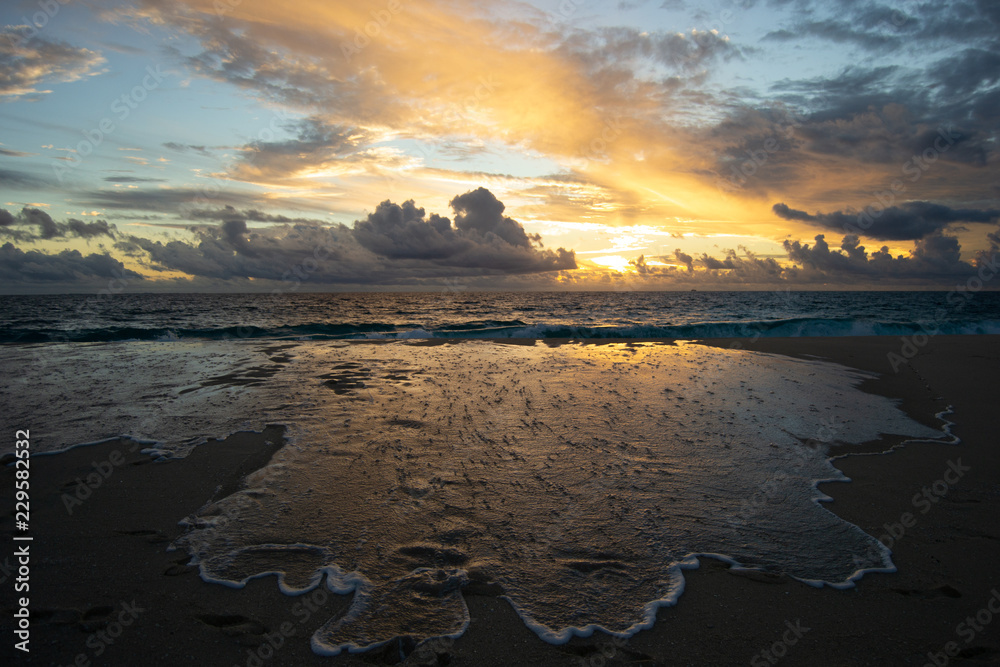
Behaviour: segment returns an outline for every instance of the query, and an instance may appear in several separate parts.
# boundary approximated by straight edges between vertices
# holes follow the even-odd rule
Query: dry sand
[[[624,641],[598,635],[559,646],[545,644],[523,624],[495,587],[481,585],[464,592],[473,621],[465,636],[411,653],[405,664],[502,665],[539,664],[566,665],[768,665],[818,665],[925,665],[934,653],[939,664],[1000,664],[1000,615],[988,611],[991,598],[1000,587],[1000,457],[996,444],[994,381],[1000,369],[1000,336],[940,337],[930,340],[910,362],[894,373],[885,355],[900,352],[900,338],[768,339],[735,341],[746,349],[822,358],[883,375],[864,389],[900,399],[909,415],[934,426],[932,415],[950,403],[962,445],[913,444],[881,456],[850,456],[836,462],[854,482],[823,487],[835,500],[826,507],[877,537],[909,513],[914,520],[892,547],[897,574],[869,574],[852,590],[817,589],[780,577],[732,574],[724,564],[703,558],[701,570],[686,572],[687,588],[676,607],[661,610],[655,627]],[[4,615],[0,623],[3,663],[49,665],[347,665],[396,664],[410,648],[398,642],[367,654],[322,658],[310,652],[307,639],[327,619],[347,606],[348,599],[330,595],[283,596],[269,577],[238,590],[202,582],[184,554],[165,550],[181,530],[176,521],[236,487],[246,473],[265,464],[280,440],[280,429],[272,428],[262,435],[240,434],[199,447],[186,459],[154,465],[122,440],[32,459],[31,654],[13,650],[13,546],[1,556]],[[125,460],[69,515],[62,495],[99,463],[118,460],[118,451]],[[13,468],[3,469],[2,503],[12,509]],[[3,541],[12,546],[13,511],[2,521]],[[942,495],[936,497],[933,484],[947,477],[955,481]],[[969,469],[956,481],[950,470],[958,459]],[[913,503],[926,486],[935,502]],[[879,441],[866,449],[880,451],[892,443]],[[734,341],[705,341],[728,348]]]

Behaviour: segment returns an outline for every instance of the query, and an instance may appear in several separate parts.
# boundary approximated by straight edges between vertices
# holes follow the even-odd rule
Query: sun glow
[[[600,266],[613,269],[622,273],[633,270],[627,258],[617,255],[609,255],[593,258],[590,261]]]

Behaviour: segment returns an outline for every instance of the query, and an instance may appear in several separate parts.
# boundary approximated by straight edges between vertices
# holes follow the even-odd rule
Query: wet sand
[[[473,623],[461,638],[416,650],[400,642],[364,654],[322,658],[309,651],[308,637],[329,618],[347,607],[349,598],[311,593],[298,597],[282,596],[271,578],[256,579],[241,590],[203,583],[184,554],[165,550],[181,530],[176,521],[236,488],[244,474],[265,464],[280,442],[280,430],[238,435],[199,447],[186,459],[155,465],[122,440],[32,459],[31,654],[12,649],[13,577],[4,565],[3,656],[13,656],[17,664],[174,665],[195,661],[205,665],[396,665],[407,654],[406,664],[501,665],[523,664],[806,665],[925,665],[934,653],[939,665],[1000,663],[1000,615],[988,610],[993,591],[1000,590],[1000,457],[996,444],[994,381],[1000,369],[1000,336],[934,338],[895,373],[886,355],[901,352],[899,338],[820,338],[705,341],[709,344],[829,360],[883,375],[865,386],[867,391],[901,399],[907,413],[932,426],[934,414],[950,404],[960,445],[915,443],[882,456],[850,456],[836,463],[854,482],[822,487],[835,500],[825,507],[877,537],[893,528],[893,557],[898,573],[867,575],[853,590],[816,589],[786,578],[756,574],[734,574],[718,561],[703,558],[701,569],[686,572],[687,587],[677,606],[660,610],[655,627],[624,641],[597,635],[554,647],[543,642],[523,624],[495,586],[480,584],[464,590]],[[106,461],[112,471],[90,495],[67,508],[66,492]],[[3,469],[3,506],[12,508],[13,468]],[[14,518],[8,511],[0,527],[8,545]],[[893,443],[879,441],[866,448],[879,452]]]

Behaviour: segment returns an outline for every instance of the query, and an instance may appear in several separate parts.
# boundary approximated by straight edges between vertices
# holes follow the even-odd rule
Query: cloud
[[[714,61],[721,59],[741,58],[749,50],[733,44],[728,37],[715,30],[703,30],[693,29],[689,32],[652,32],[633,28],[615,27],[589,31],[578,30],[566,39],[560,48],[585,62],[593,69],[612,68],[639,61],[653,62],[687,74],[698,72]]]
[[[450,203],[455,213],[455,226],[460,231],[484,241],[494,236],[512,246],[530,248],[532,243],[541,241],[538,235],[528,237],[521,224],[503,215],[505,207],[489,190],[481,187],[477,189],[455,197]]]
[[[162,144],[167,149],[182,153],[193,152],[206,156],[211,156],[212,154],[206,145],[194,145],[170,141]]]
[[[431,261],[447,266],[471,268],[478,267],[512,273],[527,273],[577,268],[574,253],[561,248],[554,252],[535,248],[534,244],[541,242],[539,236],[526,234],[521,224],[503,214],[505,207],[488,189],[480,188],[455,197],[450,204],[456,215],[454,227],[449,219],[436,214],[426,217],[424,209],[418,208],[411,199],[401,206],[385,200],[366,220],[355,223],[354,236],[360,244],[375,254],[392,259],[417,259]]]
[[[840,251],[831,250],[823,234],[817,235],[813,246],[795,241],[785,241],[784,246],[791,260],[805,268],[805,279],[813,272],[829,279],[852,280],[877,278],[895,280],[914,280],[926,283],[965,279],[974,274],[976,268],[960,259],[961,247],[957,238],[935,233],[917,241],[909,256],[900,255],[893,258],[885,246],[870,254],[859,244],[857,236],[849,235],[843,238]]]
[[[774,204],[772,211],[780,218],[804,222],[828,229],[858,234],[881,240],[915,240],[938,234],[951,224],[960,222],[973,223],[991,223],[1000,218],[1000,210],[956,209],[930,202],[914,201],[891,207],[872,206],[864,211],[838,211],[812,214],[799,210],[792,209],[783,203]]]
[[[110,279],[118,279],[143,280],[142,276],[124,267],[122,263],[108,254],[92,254],[84,256],[78,250],[65,250],[57,254],[48,254],[33,250],[25,252],[9,242],[0,247],[0,279],[6,286],[26,286],[50,283],[76,285]]]
[[[722,258],[705,254],[693,259],[694,270],[683,270],[675,266],[649,266],[642,256],[630,262],[636,273],[632,275],[648,289],[674,284],[716,286],[749,285],[869,285],[876,281],[884,285],[909,286],[954,286],[976,275],[978,267],[986,265],[995,266],[1000,256],[1000,232],[988,234],[991,249],[978,252],[972,264],[961,259],[961,247],[957,238],[941,234],[933,234],[917,241],[909,254],[893,256],[886,245],[871,253],[867,250],[855,235],[844,236],[838,249],[831,248],[823,234],[816,235],[813,244],[787,240],[783,244],[786,258],[762,257],[743,248],[726,250]],[[678,262],[685,264],[686,255],[679,253]]]
[[[183,209],[195,205],[203,206],[209,203],[217,203],[223,205],[239,205],[256,204],[259,197],[236,187],[222,189],[217,182],[208,182],[203,188],[187,187],[165,187],[149,189],[125,189],[121,188],[86,191],[79,194],[79,201],[86,206],[95,208],[163,212],[179,212]]]
[[[129,176],[110,176],[103,179],[106,182],[126,184],[143,183],[152,183],[167,182],[167,179]]]
[[[63,232],[49,214],[37,208],[23,208],[19,216],[25,225],[37,225],[39,228],[39,237],[43,239],[50,239],[58,236],[62,236]]]
[[[18,170],[0,169],[0,185],[13,188],[45,188],[50,185],[50,181],[22,170]]]
[[[694,269],[694,260],[692,256],[681,251],[680,249],[676,249],[674,253],[674,258],[679,262],[686,266],[686,268],[689,273],[693,273]]]
[[[66,224],[66,229],[71,233],[83,238],[89,238],[99,236],[107,236],[112,239],[115,238],[115,229],[104,220],[99,220],[89,223],[76,219],[69,219]]]
[[[903,41],[899,36],[880,31],[876,25],[874,29],[868,27],[860,28],[854,23],[831,19],[825,20],[811,20],[798,22],[791,29],[785,28],[770,32],[762,39],[766,41],[789,42],[811,37],[826,39],[836,43],[850,43],[869,51],[887,51],[899,48]],[[911,17],[909,21],[911,26],[916,23]],[[886,17],[889,18],[889,13],[886,9]]]
[[[281,223],[294,223],[325,224],[320,220],[305,218],[292,218],[281,215],[270,214],[257,209],[249,209],[239,210],[229,204],[219,209],[197,209],[186,212],[185,216],[193,220],[231,221]]]
[[[1000,249],[1000,232],[994,232],[987,234],[988,248],[978,251],[976,255],[975,262],[977,266],[991,265],[995,265]]]
[[[99,236],[106,236],[115,239],[117,230],[114,225],[110,225],[104,220],[97,220],[90,223],[71,218],[64,223],[57,222],[46,212],[38,208],[24,207],[16,216],[0,208],[0,235],[11,237],[20,242],[61,238],[69,235],[87,239]],[[38,227],[37,234],[27,231],[14,229],[15,226]]]
[[[232,170],[232,177],[246,181],[266,181],[324,169],[328,170],[344,166],[352,157],[356,159],[359,152],[371,139],[371,134],[354,128],[331,124],[319,118],[313,117],[289,123],[288,127],[296,134],[295,138],[282,141],[259,141],[248,145]]]
[[[51,41],[39,35],[26,39],[26,32],[33,29],[28,26],[6,26],[0,33],[0,96],[16,97],[48,93],[35,87],[45,82],[73,82],[92,74],[105,60],[99,53],[83,48],[76,48],[64,42]]]
[[[199,278],[218,280],[260,280],[324,285],[347,284],[415,285],[427,280],[454,277],[501,276],[561,271],[576,268],[574,253],[561,248],[555,251],[542,249],[537,236],[526,234],[520,224],[503,214],[504,206],[489,191],[482,188],[454,198],[451,205],[456,213],[456,224],[434,213],[429,216],[411,200],[399,205],[386,200],[364,220],[358,221],[353,229],[341,224],[324,225],[314,221],[282,221],[265,228],[250,228],[246,222],[253,218],[273,223],[284,219],[255,210],[241,211],[232,207],[201,212],[201,219],[219,220],[222,224],[193,226],[194,242],[179,240],[161,241],[132,236],[119,239],[116,249],[145,263],[153,271],[177,271]]]
[[[29,157],[37,154],[13,150],[8,149],[0,148],[0,156],[11,157]]]
[[[940,88],[941,95],[948,96],[967,95],[985,90],[1000,82],[1000,51],[977,48],[968,48],[954,56],[942,59],[930,70]]]
[[[424,208],[417,208],[413,200],[409,200],[400,205],[394,204],[388,200],[383,202],[364,220],[355,223],[354,236],[361,245],[375,254],[392,259],[412,259],[443,260],[455,256],[470,247],[471,241],[465,238],[452,225],[450,220],[434,213],[426,219]]]
[[[877,2],[860,2],[856,0],[841,0],[820,4],[798,0],[796,10],[786,27],[772,31],[765,36],[765,40],[784,42],[824,39],[835,43],[855,45],[865,51],[879,53],[889,48],[913,52],[921,52],[942,42],[963,43],[989,41],[995,39],[1000,22],[995,4],[988,0],[956,0],[946,3],[898,3],[894,6]],[[787,5],[792,3],[785,0],[779,0],[773,4]]]

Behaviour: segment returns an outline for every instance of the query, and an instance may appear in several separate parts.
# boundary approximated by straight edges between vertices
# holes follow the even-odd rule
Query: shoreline
[[[833,501],[823,506],[876,537],[898,525],[892,548],[896,574],[868,573],[850,590],[816,589],[782,576],[735,571],[711,558],[702,558],[699,570],[685,570],[685,591],[676,606],[659,608],[656,625],[622,642],[598,633],[557,646],[547,644],[527,628],[494,586],[480,584],[463,591],[473,622],[462,637],[413,654],[407,664],[500,664],[644,664],[749,664],[784,650],[781,664],[926,664],[929,652],[944,652],[951,641],[978,662],[1000,659],[1000,618],[966,643],[954,628],[985,605],[1000,582],[1000,537],[995,518],[1000,505],[1000,457],[992,446],[990,379],[1000,365],[1000,336],[938,336],[895,374],[885,356],[899,349],[899,337],[711,339],[699,343],[811,359],[820,358],[881,375],[862,384],[863,390],[899,399],[905,412],[924,424],[939,427],[933,416],[950,403],[960,445],[915,443],[884,454],[835,458],[833,463],[853,481],[818,485]],[[270,576],[236,589],[202,582],[180,552],[165,552],[165,546],[181,532],[176,522],[209,500],[235,490],[243,476],[266,463],[280,446],[281,430],[271,426],[259,435],[243,433],[196,447],[187,458],[155,464],[130,451],[103,484],[70,513],[62,498],[67,484],[133,443],[118,439],[71,449],[32,462],[33,535],[31,655],[16,653],[17,664],[72,664],[80,654],[94,664],[124,664],[141,654],[145,664],[173,664],[189,659],[210,665],[261,664],[396,664],[401,648],[392,644],[363,654],[324,658],[310,652],[307,637],[332,615],[346,608],[350,598],[328,594],[325,601],[281,595]],[[144,611],[109,644],[96,634],[133,600]],[[969,469],[940,496],[933,489],[957,457]],[[839,455],[881,452],[891,437],[835,453]],[[671,342],[665,340],[597,339],[573,342],[588,344]],[[2,496],[13,507],[11,469],[6,468]],[[926,514],[911,500],[930,487]],[[259,654],[280,639],[282,643],[271,658]],[[13,516],[6,514],[2,532],[11,533]],[[10,638],[10,613],[0,625]],[[13,612],[13,601],[5,594],[5,607]]]

